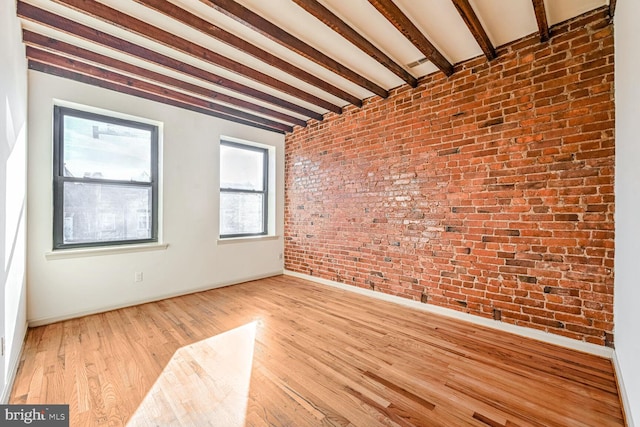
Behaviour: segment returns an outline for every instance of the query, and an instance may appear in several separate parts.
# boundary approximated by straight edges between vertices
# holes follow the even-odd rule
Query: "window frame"
[[[159,161],[159,126],[152,124],[78,109],[54,105],[53,132],[53,250],[92,248],[126,245],[133,245],[158,242],[158,217],[159,205],[158,201]],[[150,214],[151,226],[151,237],[142,239],[130,239],[73,243],[64,243],[64,185],[68,182],[111,185],[151,189],[151,210]],[[64,116],[76,117],[83,119],[98,120],[105,123],[150,131],[151,136],[150,141],[150,175],[149,182],[81,177],[65,177],[64,172]]]
[[[262,194],[263,198],[262,232],[258,233],[244,233],[222,234],[220,228],[223,219],[220,215],[219,234],[219,239],[227,239],[249,237],[265,236],[269,234],[269,154],[269,149],[245,143],[234,142],[226,139],[220,139],[220,147],[225,146],[235,147],[235,148],[262,153],[263,156],[262,160],[263,170],[262,178],[263,188],[261,191],[257,190],[237,189],[227,187],[223,187],[221,182],[218,190],[220,190],[219,207],[222,207],[221,197],[223,193]]]

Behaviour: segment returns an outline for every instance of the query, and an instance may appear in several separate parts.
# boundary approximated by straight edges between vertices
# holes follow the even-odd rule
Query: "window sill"
[[[166,250],[170,244],[166,243],[151,243],[149,244],[127,245],[77,249],[59,250],[48,252],[45,253],[45,258],[49,260],[72,258],[96,256],[126,253],[151,251]]]
[[[264,236],[252,236],[244,237],[222,238],[224,239],[219,238],[217,241],[218,245],[232,244],[236,243],[249,242],[268,241],[273,240],[279,240],[281,236],[277,235],[268,235]]]

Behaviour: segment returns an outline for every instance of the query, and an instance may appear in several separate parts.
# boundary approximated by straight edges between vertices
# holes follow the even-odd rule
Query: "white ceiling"
[[[388,90],[407,83],[296,4],[291,0],[237,0],[237,2],[350,69]],[[398,7],[442,54],[451,63],[456,64],[484,54],[461,17],[451,0],[393,0]],[[413,68],[406,65],[424,58],[424,54],[408,40],[366,0],[317,0],[416,78],[438,71],[437,67],[429,61]],[[338,106],[348,105],[347,101],[299,79],[256,58],[132,0],[100,0],[106,5],[250,67]],[[64,4],[65,0],[23,0],[28,4],[113,35],[200,68],[260,90],[324,115],[327,109],[299,99],[239,74],[184,53],[163,44],[70,8]],[[174,4],[312,74],[360,99],[371,97],[374,93],[344,78],[214,9],[203,0],[169,0]],[[493,45],[498,47],[538,31],[532,0],[468,0]],[[162,67],[49,27],[30,18],[22,18],[25,29],[210,89],[306,120],[307,116],[256,99],[221,86]],[[545,0],[546,16],[550,26],[608,4],[608,0]]]

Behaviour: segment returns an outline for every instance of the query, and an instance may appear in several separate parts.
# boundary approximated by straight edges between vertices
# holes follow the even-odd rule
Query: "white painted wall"
[[[29,71],[29,152],[28,161],[29,183],[28,240],[28,319],[32,325],[74,316],[219,286],[283,272],[283,264],[279,257],[283,250],[284,180],[284,136],[106,90],[37,72]],[[62,100],[126,114],[163,123],[161,174],[161,240],[170,246],[165,250],[55,259],[45,257],[52,247],[52,121],[54,100]],[[277,175],[276,180],[276,233],[279,239],[218,244],[219,214],[218,204],[219,194],[219,140],[221,135],[267,144],[276,148]],[[135,272],[142,272],[144,279],[141,283],[134,283]]]
[[[614,20],[615,42],[616,153],[616,219],[615,290],[614,311],[616,356],[618,361],[619,373],[626,392],[629,417],[640,424],[640,310],[638,306],[640,299],[640,275],[638,269],[640,254],[640,53],[637,46],[640,42],[640,1],[618,1]]]
[[[0,358],[0,401],[5,403],[16,370],[24,336],[26,332],[26,286],[25,277],[26,255],[25,249],[26,235],[26,148],[27,114],[27,70],[24,50],[21,39],[20,25],[16,16],[15,1],[1,1],[0,6],[0,258],[1,262],[0,275],[0,332],[5,339],[5,356]]]

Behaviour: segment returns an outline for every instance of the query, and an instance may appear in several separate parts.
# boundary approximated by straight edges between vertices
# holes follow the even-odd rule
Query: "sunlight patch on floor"
[[[178,349],[169,362],[128,423],[128,427],[147,426],[202,426],[211,425],[215,426],[244,427],[249,391],[257,323],[253,322],[190,345]]]

